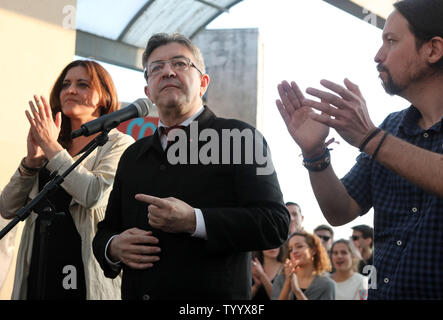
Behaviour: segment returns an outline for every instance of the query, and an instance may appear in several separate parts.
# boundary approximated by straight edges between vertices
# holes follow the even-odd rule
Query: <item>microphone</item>
[[[124,108],[119,110],[102,116],[98,118],[86,123],[82,125],[80,129],[73,131],[71,134],[72,139],[76,138],[80,136],[89,136],[98,132],[106,130],[110,130],[116,127],[121,123],[132,118],[143,117],[147,116],[151,112],[153,108],[153,103],[149,99],[141,98]]]

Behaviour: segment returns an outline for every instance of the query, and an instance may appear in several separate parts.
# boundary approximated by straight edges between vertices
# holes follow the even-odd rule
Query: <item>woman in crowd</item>
[[[343,239],[337,240],[339,241],[334,242],[331,248],[331,253],[332,261],[335,271],[330,277],[336,282],[336,300],[367,300],[368,282],[368,278],[356,272],[360,261],[359,255],[356,249],[350,241]]]
[[[291,235],[288,241],[289,247],[289,255],[290,259],[286,259],[284,276],[282,275],[275,280],[282,288],[279,296],[279,300],[289,300],[293,299],[300,300],[335,300],[335,283],[324,272],[330,271],[331,267],[328,255],[319,238],[312,234],[305,232],[296,232]]]
[[[42,214],[43,205],[30,214],[26,221],[23,231],[17,259],[16,271],[12,299],[119,299],[121,278],[112,280],[105,277],[92,252],[92,241],[96,231],[96,224],[104,218],[108,198],[112,187],[116,169],[119,159],[124,150],[135,140],[113,128],[109,133],[109,139],[106,144],[96,149],[65,178],[60,188],[48,196],[48,200],[55,209],[56,214]],[[4,218],[12,219],[19,209],[38,194],[56,171],[60,174],[66,171],[81,155],[86,147],[98,134],[87,137],[82,136],[72,141],[71,133],[85,123],[112,112],[120,108],[113,82],[107,71],[96,62],[85,60],[77,60],[67,65],[56,80],[51,92],[49,105],[43,96],[34,96],[34,102],[29,101],[30,111],[25,112],[31,126],[27,138],[27,153],[9,182],[0,195],[0,212]]]
[[[270,300],[271,296],[272,284],[275,278],[280,274],[283,269],[284,259],[285,254],[282,246],[280,248],[258,251],[254,254],[256,255],[252,262],[252,275],[253,279],[252,294],[252,300],[260,301],[265,300]]]

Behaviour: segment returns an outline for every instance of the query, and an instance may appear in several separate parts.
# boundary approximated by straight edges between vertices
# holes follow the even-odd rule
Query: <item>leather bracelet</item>
[[[330,164],[330,154],[329,149],[326,148],[323,154],[320,156],[316,158],[312,159],[304,159],[303,162],[304,167],[308,169],[309,171],[313,172],[317,172],[322,171],[327,168]]]
[[[388,135],[389,133],[390,132],[386,131],[385,132],[379,143],[376,148],[372,156],[371,155],[371,160],[374,160],[379,151],[381,146]]]
[[[304,158],[303,161],[309,163],[317,162],[317,161],[321,160],[326,156],[329,151],[327,148],[326,148],[320,156],[310,159]]]
[[[362,152],[371,139],[373,139],[381,130],[380,128],[376,127],[366,134],[366,135],[363,139],[361,145],[360,143],[359,151]]]

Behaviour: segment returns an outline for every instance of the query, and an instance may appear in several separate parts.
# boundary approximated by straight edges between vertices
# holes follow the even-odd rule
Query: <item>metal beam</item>
[[[78,30],[76,32],[76,47],[75,54],[84,57],[91,58],[123,67],[139,71],[143,71],[142,62],[142,56],[144,49],[127,44],[120,41],[113,40],[82,31]]]
[[[229,12],[228,8],[222,7],[213,3],[212,3],[208,1],[202,0],[194,0],[197,1],[206,5],[214,8],[219,10],[220,11],[229,13],[227,12]]]
[[[149,7],[155,0],[148,0],[143,6],[134,16],[131,20],[126,26],[117,39],[118,41],[122,41],[124,37],[125,37],[127,33],[133,25],[140,17]]]
[[[357,17],[381,29],[383,29],[385,23],[385,19],[373,13],[349,0],[322,0]]]
[[[224,13],[223,8],[222,9],[220,10],[212,16],[197,29],[189,38],[192,39],[200,32],[206,28],[206,26],[214,20],[223,13]],[[225,9],[229,11],[230,7],[231,8],[243,0],[235,0],[237,1],[233,1],[227,8],[224,8]],[[201,0],[196,0],[194,1],[198,1],[202,2]]]

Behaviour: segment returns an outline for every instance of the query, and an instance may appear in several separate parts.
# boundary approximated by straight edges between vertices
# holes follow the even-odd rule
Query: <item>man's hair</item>
[[[333,230],[330,226],[323,224],[318,226],[314,229],[314,233],[320,230],[324,230],[329,231],[332,237],[334,236],[334,234]]]
[[[411,32],[415,37],[416,45],[417,50],[421,48],[424,43],[437,36],[443,38],[443,0],[403,0],[395,3],[394,6],[399,13],[403,15],[408,22],[409,28]],[[433,67],[437,69],[443,70],[443,58],[433,64]]]
[[[353,230],[358,231],[362,233],[363,238],[368,239],[366,238],[370,238],[373,240],[374,237],[373,232],[373,228],[367,225],[361,224],[363,225],[359,225],[352,227]]]
[[[177,43],[182,45],[189,49],[192,53],[196,61],[193,61],[203,74],[205,73],[205,67],[204,60],[199,48],[189,39],[185,36],[178,33],[169,34],[165,33],[157,33],[152,36],[148,41],[144,52],[142,58],[142,63],[144,68],[147,68],[147,62],[149,57],[154,50],[161,46],[166,45],[170,43]],[[145,73],[145,79],[146,77],[146,71]]]
[[[297,206],[300,210],[301,213],[301,209],[300,205],[294,202],[286,202],[285,204],[286,206],[293,205]]]

